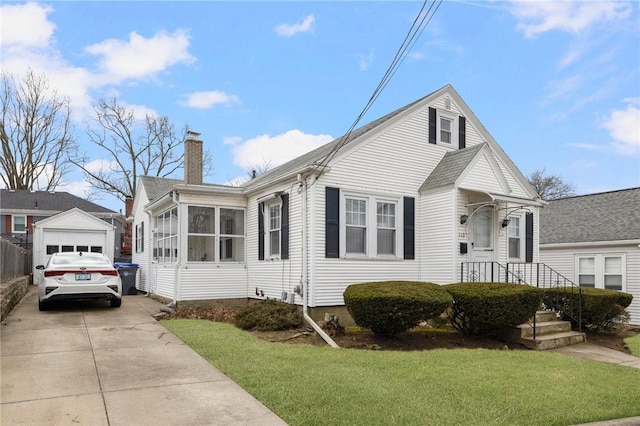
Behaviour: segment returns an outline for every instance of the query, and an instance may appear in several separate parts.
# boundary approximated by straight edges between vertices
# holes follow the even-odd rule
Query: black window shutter
[[[432,144],[436,144],[437,140],[437,118],[436,109],[434,108],[429,107],[429,143]]]
[[[141,232],[140,239],[140,252],[144,252],[144,244],[145,240],[144,227],[144,222],[141,223],[140,234]]]
[[[281,213],[281,259],[289,259],[289,194],[283,194],[281,197],[282,202]]]
[[[415,199],[412,197],[404,197],[404,260],[411,260],[415,259]]]
[[[258,260],[264,260],[264,203],[259,203],[258,206]]]
[[[529,263],[533,262],[533,213],[526,213],[525,218],[525,262]]]
[[[340,241],[339,234],[340,230],[339,215],[340,193],[340,188],[326,187],[326,195],[325,218],[326,223],[325,236],[325,254],[326,258],[339,258],[339,245]]]
[[[464,149],[466,146],[466,121],[465,117],[461,116],[459,116],[459,149]]]
[[[137,224],[135,227],[135,247],[136,253],[139,253],[140,251],[138,235],[139,231],[139,227]]]

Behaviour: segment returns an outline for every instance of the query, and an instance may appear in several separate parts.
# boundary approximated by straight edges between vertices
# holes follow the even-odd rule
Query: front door
[[[470,240],[471,247],[470,254],[470,272],[469,276],[471,281],[491,281],[493,265],[489,262],[494,262],[494,209],[490,206],[480,208],[474,212],[470,212],[471,219]]]

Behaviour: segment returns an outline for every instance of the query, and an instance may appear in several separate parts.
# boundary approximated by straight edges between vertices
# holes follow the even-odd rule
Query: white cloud
[[[631,15],[633,8],[629,2],[571,1],[512,1],[510,9],[511,14],[518,19],[517,28],[523,32],[526,38],[533,38],[546,32],[557,30],[577,34],[587,31],[600,23],[626,19]]]
[[[281,24],[276,26],[275,30],[278,35],[286,37],[290,37],[298,33],[313,32],[315,19],[314,15],[310,14],[303,18],[296,24]]]
[[[607,130],[612,140],[611,144],[617,153],[624,155],[637,155],[640,151],[640,109],[636,106],[629,104],[626,109],[617,109],[612,111],[607,119],[600,126]]]
[[[583,143],[568,143],[567,146],[580,149],[589,151],[604,152],[608,151],[608,149],[604,146],[595,144]]]
[[[2,60],[2,70],[21,78],[30,67],[36,74],[45,74],[52,88],[56,90],[59,96],[69,98],[73,109],[73,120],[82,122],[91,112],[93,101],[92,96],[95,90],[108,89],[127,80],[140,80],[154,76],[177,64],[192,63],[196,59],[189,53],[190,39],[186,31],[178,30],[172,33],[161,31],[148,38],[132,33],[128,40],[111,39],[87,47],[86,52],[97,57],[99,62],[100,72],[93,72],[93,65],[79,68],[68,61],[54,43],[56,26],[49,18],[54,9],[50,6],[32,2],[21,5],[4,5],[0,7]],[[146,113],[156,113],[143,106],[134,106],[137,118],[143,118]]]
[[[359,62],[359,67],[360,71],[366,71],[370,68],[368,67],[373,63],[374,57],[374,50],[371,50],[368,55],[360,55]]]
[[[230,106],[240,104],[241,102],[238,96],[234,95],[230,95],[222,91],[213,90],[215,91],[211,91],[195,92],[187,94],[187,100],[181,103],[181,104],[188,107],[200,109],[209,109],[216,105]]]
[[[227,137],[223,139],[223,144],[228,145],[234,145],[242,141],[243,139],[240,137]]]
[[[117,83],[127,79],[139,79],[153,76],[171,66],[182,63],[187,64],[193,63],[195,59],[189,52],[190,38],[186,31],[178,30],[171,34],[164,31],[158,32],[150,38],[146,38],[135,32],[130,33],[128,41],[116,39],[110,39],[86,47],[85,52],[100,57],[99,64],[107,80]]]
[[[1,37],[1,44],[3,49],[12,46],[19,46],[33,48],[45,48],[49,46],[56,25],[49,21],[47,15],[54,10],[50,7],[31,2],[26,4],[8,5],[0,6],[0,22],[2,22]]]
[[[233,163],[243,169],[247,169],[253,166],[260,166],[266,164],[275,167],[329,142],[333,139],[330,135],[314,135],[306,134],[297,129],[291,130],[276,136],[262,135],[252,138],[240,143],[236,142],[232,149],[234,157]]]

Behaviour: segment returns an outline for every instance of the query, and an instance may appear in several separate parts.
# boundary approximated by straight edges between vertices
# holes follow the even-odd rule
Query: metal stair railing
[[[543,289],[552,288],[557,289],[554,293],[555,303],[553,307],[546,308],[557,311],[561,310],[562,314],[574,320],[578,326],[578,331],[582,332],[582,308],[583,290],[573,282],[544,263],[509,262],[505,265],[492,261],[490,262],[462,262],[460,272],[460,282],[499,282],[530,285]],[[536,319],[534,314],[533,325],[534,340],[536,336]]]

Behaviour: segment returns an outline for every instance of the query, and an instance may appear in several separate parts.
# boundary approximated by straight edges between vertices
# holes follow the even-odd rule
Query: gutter
[[[308,262],[307,235],[307,206],[308,188],[307,179],[298,174],[297,179],[302,189],[301,213],[302,217],[302,279],[303,317],[320,336],[333,348],[340,348],[335,342],[308,314],[308,270],[307,266]],[[312,180],[314,180],[316,176],[312,176]]]

